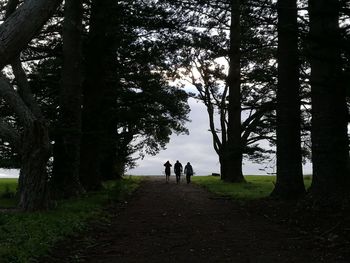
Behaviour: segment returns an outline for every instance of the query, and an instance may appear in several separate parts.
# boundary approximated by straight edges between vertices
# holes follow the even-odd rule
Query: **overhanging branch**
[[[26,127],[30,126],[34,121],[36,119],[32,112],[29,109],[18,94],[12,87],[5,77],[2,75],[0,75],[0,96],[5,99],[7,103],[13,110],[19,118],[20,122]]]
[[[26,0],[19,8],[8,17],[5,22],[0,25],[0,69],[11,62],[19,53],[20,51],[24,49],[34,36],[42,27],[51,16],[62,1],[63,0]]]

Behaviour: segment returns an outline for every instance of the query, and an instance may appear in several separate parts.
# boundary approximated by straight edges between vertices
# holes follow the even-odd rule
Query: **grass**
[[[45,212],[25,213],[16,212],[0,213],[0,262],[22,263],[27,262],[36,262],[35,259],[48,253],[49,249],[58,241],[62,240],[71,234],[87,229],[88,223],[94,220],[109,220],[108,215],[104,210],[107,204],[113,201],[118,201],[123,199],[137,188],[140,179],[134,177],[131,179],[125,179],[118,182],[109,182],[105,183],[105,189],[98,192],[91,193],[86,197],[62,201],[58,203],[56,208],[50,211]]]
[[[222,196],[226,196],[234,199],[249,200],[257,199],[267,197],[272,191],[274,187],[274,183],[276,180],[276,176],[257,176],[249,175],[245,177],[247,183],[227,183],[220,180],[220,177],[212,176],[193,176],[193,182],[204,187],[210,191],[217,194]],[[305,176],[304,180],[306,187],[309,187],[311,183],[311,176]]]
[[[18,179],[8,178],[4,178],[0,179],[0,208],[8,208],[16,206],[17,201],[16,203],[15,195],[17,187]]]

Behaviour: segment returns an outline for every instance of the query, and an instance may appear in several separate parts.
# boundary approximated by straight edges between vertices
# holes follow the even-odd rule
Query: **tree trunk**
[[[20,51],[26,47],[33,37],[42,27],[55,11],[62,1],[63,0],[26,0],[22,5],[5,20],[5,22],[0,25],[0,69],[11,62],[20,52]]]
[[[5,78],[1,76],[0,81],[0,93],[2,97],[17,115],[20,123],[23,128],[21,144],[12,142],[15,146],[20,154],[21,158],[21,166],[19,182],[19,207],[25,211],[31,211],[47,209],[49,202],[47,184],[48,180],[47,165],[50,154],[50,144],[47,124],[43,118],[40,109],[36,103],[30,91],[25,72],[22,67],[19,57],[22,45],[27,43],[22,41],[29,41],[28,36],[37,32],[49,16],[56,8],[53,1],[27,1],[19,8],[15,11],[18,1],[9,1],[6,12],[6,20],[0,27],[0,54],[2,67],[13,58],[12,66],[18,87],[17,92],[10,85]],[[42,12],[41,17],[27,21],[24,20],[33,14],[35,16],[37,9]],[[14,139],[20,137],[16,130],[12,132],[17,136],[10,136]],[[6,49],[6,56],[2,56],[2,49]],[[42,8],[48,8],[48,10],[40,10]],[[6,124],[3,128],[9,128]]]
[[[53,193],[56,198],[67,198],[79,195],[85,191],[80,183],[79,175],[80,163],[81,115],[81,103],[82,89],[81,84],[82,80],[81,73],[81,56],[82,16],[82,0],[65,0],[63,32],[63,66],[61,83],[60,102],[60,110],[59,123],[56,129],[54,150],[53,176],[51,181]]]
[[[226,164],[223,158],[223,154],[221,152],[218,157],[219,157],[220,169],[220,176],[221,180],[224,180],[225,182],[226,169],[225,164]]]
[[[335,0],[309,0],[310,32],[311,77],[312,117],[312,148],[313,178],[312,185],[310,190],[313,195],[325,198],[332,196],[336,196],[348,193],[350,184],[349,181],[349,152],[347,132],[347,114],[346,95],[344,83],[341,72],[340,42],[339,17],[339,1]]]
[[[277,179],[275,187],[271,195],[275,197],[291,199],[296,198],[305,193],[302,170],[301,140],[300,136],[301,122],[300,102],[299,91],[300,87],[299,80],[298,38],[297,11],[297,7],[296,0],[279,0],[277,4],[278,6],[278,51],[277,55],[278,65],[277,107]]]
[[[35,120],[31,126],[25,128],[22,140],[21,163],[19,190],[20,199],[19,204],[20,209],[27,211],[31,211],[47,209],[49,204],[48,191],[48,184],[47,163],[50,156],[50,143],[48,133],[48,129],[45,122]]]
[[[114,131],[115,112],[114,105],[116,98],[117,87],[112,74],[116,59],[116,49],[119,45],[116,42],[116,35],[119,33],[115,27],[114,20],[119,17],[116,8],[117,3],[112,0],[102,2],[97,0],[92,2],[89,38],[86,76],[84,86],[83,129],[83,133],[81,149],[81,169],[80,174],[82,183],[87,190],[93,190],[100,187],[102,178],[101,171],[102,165],[112,166],[112,163],[105,164],[109,160],[115,160],[110,156],[106,156],[111,153],[114,143]]]
[[[229,56],[230,60],[229,71],[227,82],[229,89],[228,120],[228,125],[227,129],[228,135],[227,145],[223,145],[223,160],[225,168],[223,171],[224,173],[222,176],[223,180],[233,182],[240,182],[245,181],[242,172],[242,158],[241,127],[241,102],[240,73],[240,49],[241,39],[240,16],[240,0],[231,0],[231,15],[230,38],[230,45]]]
[[[83,185],[86,190],[93,190],[98,189],[102,186],[101,182],[100,165],[100,145],[99,141],[101,137],[99,117],[100,117],[100,111],[102,95],[104,87],[103,80],[103,75],[105,68],[103,55],[104,45],[104,28],[103,15],[100,7],[104,3],[100,3],[96,0],[92,2],[89,33],[86,66],[86,73],[83,88],[83,109],[82,113],[83,121],[83,129],[81,149],[81,155],[80,178]]]

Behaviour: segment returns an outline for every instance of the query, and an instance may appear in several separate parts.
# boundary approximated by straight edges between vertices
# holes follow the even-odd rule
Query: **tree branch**
[[[18,87],[18,93],[21,97],[25,103],[32,111],[34,115],[40,119],[44,118],[43,117],[43,116],[40,109],[35,101],[33,94],[31,92],[28,81],[27,76],[22,66],[21,60],[20,59],[20,55],[18,54],[15,58],[14,60],[11,64],[12,69],[16,79]],[[7,3],[5,18],[8,19],[8,17],[16,10],[18,3],[19,5],[19,0],[9,0],[8,5]]]
[[[31,110],[35,116],[39,119],[42,119],[43,117],[41,110],[38,105],[30,89],[28,81],[27,76],[22,66],[19,56],[18,56],[11,64],[12,69],[15,76],[18,87],[18,93],[25,103]]]
[[[31,125],[35,119],[35,117],[33,114],[25,104],[18,94],[11,86],[7,80],[3,75],[0,75],[0,96],[4,98],[8,104],[12,108],[19,118],[21,123],[25,126],[27,127]]]
[[[33,37],[42,27],[54,12],[62,0],[27,0],[15,11],[8,17],[5,22],[0,25],[0,69],[11,62],[19,53],[23,49],[24,49]]]

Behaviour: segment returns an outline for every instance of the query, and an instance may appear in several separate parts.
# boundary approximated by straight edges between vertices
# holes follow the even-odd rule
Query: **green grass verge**
[[[22,263],[35,262],[35,259],[48,253],[49,249],[57,242],[74,233],[87,229],[88,222],[95,219],[102,220],[108,220],[108,216],[104,209],[109,202],[122,200],[136,189],[141,179],[134,177],[131,179],[126,179],[116,182],[106,182],[104,190],[97,192],[91,193],[87,196],[82,198],[67,200],[59,202],[54,210],[43,212],[28,213],[10,212],[0,212],[0,262]]]
[[[208,176],[193,176],[193,182],[204,187],[210,191],[217,194],[222,196],[226,196],[234,199],[249,200],[263,198],[268,196],[272,191],[274,187],[274,183],[276,180],[276,176],[257,176],[249,175],[245,177],[247,183],[227,183],[220,180],[220,177]],[[304,180],[306,187],[309,187],[311,183],[311,176],[305,176]]]

